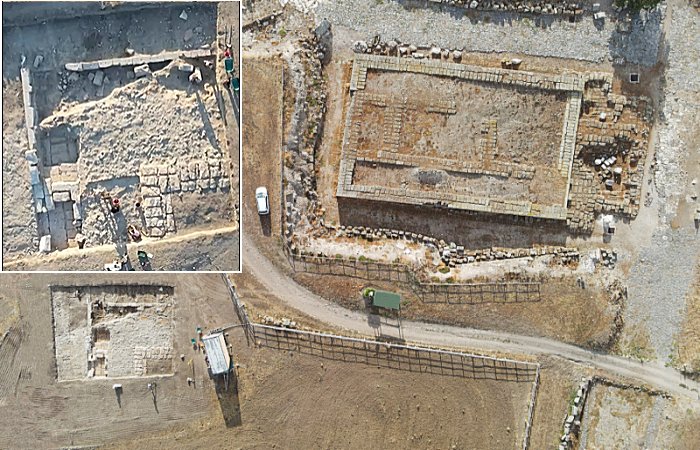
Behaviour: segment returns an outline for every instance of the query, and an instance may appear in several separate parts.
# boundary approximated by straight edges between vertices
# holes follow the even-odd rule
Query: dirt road
[[[141,242],[127,244],[127,251],[135,265],[137,250],[141,249],[155,253],[158,259],[152,263],[155,270],[223,270],[222,268],[233,270],[239,267],[239,226],[235,226],[201,230],[161,239],[144,238]],[[28,270],[49,270],[58,266],[63,270],[87,270],[100,271],[104,264],[114,259],[118,255],[114,244],[106,244],[82,249],[75,247],[45,255],[41,254],[4,262],[3,269],[7,271]]]
[[[578,363],[592,366],[609,373],[639,381],[676,395],[700,398],[700,383],[685,379],[676,371],[655,363],[641,363],[625,358],[597,353],[549,339],[525,336],[505,333],[407,321],[402,321],[403,336],[408,341],[438,346],[461,347],[508,353],[557,356]],[[261,282],[269,292],[296,309],[318,320],[364,334],[373,335],[375,331],[368,322],[368,316],[359,312],[351,311],[325,300],[300,286],[287,277],[258,251],[250,240],[243,238],[244,258],[247,270]]]

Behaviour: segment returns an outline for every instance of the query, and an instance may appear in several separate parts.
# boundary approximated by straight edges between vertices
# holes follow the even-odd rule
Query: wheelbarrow
[[[148,271],[152,270],[152,268],[150,260],[150,255],[146,252],[140,249],[137,253],[138,259],[141,266],[143,270]]]
[[[232,57],[226,57],[224,60],[224,65],[226,72],[229,77],[232,77],[234,72],[234,61]]]

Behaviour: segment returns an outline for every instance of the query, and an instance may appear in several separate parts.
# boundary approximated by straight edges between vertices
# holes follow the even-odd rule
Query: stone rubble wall
[[[424,245],[437,250],[443,262],[450,267],[469,263],[550,255],[559,257],[562,263],[577,262],[580,256],[578,249],[572,247],[556,246],[540,246],[529,248],[504,248],[496,247],[478,250],[469,250],[453,242],[449,242],[421,234],[394,229],[365,227],[337,226],[325,224],[327,230],[335,233],[335,237],[361,238],[371,242],[383,239],[404,240]]]
[[[141,165],[140,170],[140,192],[143,199],[144,213],[148,235],[152,237],[162,237],[176,230],[171,194],[222,190],[226,191],[230,189],[230,181],[226,165],[220,160],[210,160],[206,162],[191,162],[186,165],[169,164],[165,165]]]
[[[316,190],[314,170],[315,166],[315,152],[320,142],[326,110],[326,83],[323,77],[322,64],[325,49],[315,36],[301,41],[302,50],[292,56],[288,62],[291,73],[291,79],[285,79],[285,83],[290,82],[296,90],[295,109],[290,125],[291,130],[284,146],[285,150],[283,157],[292,159],[282,163],[283,179],[282,187],[283,207],[283,235],[288,244],[292,242],[295,229],[301,225],[308,224],[313,225],[317,220],[318,196]]]
[[[52,178],[44,176],[44,167],[39,156],[38,139],[40,137],[38,112],[34,103],[32,80],[29,68],[23,66],[20,71],[23,93],[23,100],[25,116],[25,125],[28,138],[29,148],[25,153],[25,158],[29,165],[29,175],[32,192],[32,201],[33,209],[36,215],[38,236],[44,243],[44,250],[64,247],[69,236],[75,236],[76,230],[73,224],[73,219],[82,217],[74,201],[78,197],[77,184],[62,182],[52,182]]]
[[[603,76],[605,80],[612,79],[610,74],[567,74],[555,75],[446,62],[439,60],[420,60],[362,53],[355,56],[351,78],[350,89],[353,94],[348,115],[336,196],[341,197],[389,201],[396,203],[415,205],[444,205],[448,208],[489,213],[562,220],[567,220],[566,195],[562,195],[562,205],[541,205],[526,201],[501,200],[440,192],[429,192],[383,187],[354,185],[352,181],[357,159],[357,132],[362,126],[361,108],[365,101],[381,104],[384,100],[379,96],[365,97],[363,92],[368,70],[409,72],[452,77],[482,82],[499,83],[537,89],[552,90],[569,92],[560,155],[560,167],[562,176],[569,177],[572,169],[577,129],[583,90],[587,81],[593,77]],[[526,180],[535,171],[528,167],[510,167],[506,165],[486,175],[503,175],[507,173]],[[399,156],[387,151],[387,162],[403,165],[415,164],[422,160],[420,156]],[[475,169],[464,165],[466,173],[474,173]],[[434,53],[437,59],[443,56],[438,48]],[[446,113],[451,112],[448,105]],[[477,168],[478,173],[485,172]],[[451,162],[447,167],[455,165]]]
[[[437,4],[456,6],[479,11],[496,11],[501,12],[505,11],[539,15],[562,16],[570,16],[581,15],[585,12],[584,5],[578,2],[556,1],[502,0],[498,1],[486,0],[428,0],[432,3]]]
[[[145,64],[162,63],[162,62],[171,61],[183,58],[201,58],[214,56],[214,51],[208,47],[203,49],[171,51],[152,55],[138,55],[121,58],[115,58],[93,61],[85,61],[74,63],[66,63],[64,68],[68,71],[75,72],[91,71],[109,68],[115,66],[119,67],[138,66]]]
[[[583,411],[593,382],[591,378],[583,378],[580,384],[572,404],[570,414],[567,414],[564,420],[563,433],[560,439],[559,450],[568,450],[572,448],[573,442],[573,438],[578,435],[580,430]]]
[[[586,78],[579,74],[548,74],[498,68],[494,68],[444,61],[440,60],[442,54],[439,48],[437,50],[436,59],[424,59],[413,54],[414,58],[397,58],[389,56],[370,54],[356,54],[351,77],[350,86],[351,91],[363,90],[366,86],[367,70],[373,70],[420,73],[424,74],[457,78],[472,81],[497,83],[537,89],[557,91],[583,91]]]

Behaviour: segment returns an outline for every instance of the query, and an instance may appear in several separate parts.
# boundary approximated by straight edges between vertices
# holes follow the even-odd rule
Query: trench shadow
[[[234,115],[237,124],[240,126],[240,92],[235,92],[230,88],[230,84],[227,83],[226,90],[228,94],[230,102],[231,102]]]
[[[227,428],[232,428],[242,425],[242,417],[240,405],[238,380],[235,368],[229,373],[227,381],[223,376],[217,376],[214,378],[215,390],[221,411]]]
[[[347,226],[393,229],[427,236],[455,243],[471,249],[481,249],[493,247],[519,248],[540,245],[565,246],[567,237],[571,234],[564,223],[542,222],[525,223],[506,215],[472,215],[465,211],[448,210],[429,206],[416,206],[338,197],[337,201],[339,217],[339,224]]]
[[[216,137],[216,134],[211,123],[208,112],[199,92],[200,91],[195,91],[195,93],[198,105],[198,110],[202,119],[205,131],[206,137],[214,149],[220,150],[219,144]]]
[[[271,215],[269,212],[268,214],[262,215],[258,214],[261,228],[263,235],[267,237],[270,237],[272,233],[271,226]]]

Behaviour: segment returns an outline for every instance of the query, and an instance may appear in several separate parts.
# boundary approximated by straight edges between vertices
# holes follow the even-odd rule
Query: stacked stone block
[[[162,237],[177,230],[171,196],[195,192],[202,193],[219,190],[227,192],[230,188],[230,182],[228,170],[221,160],[213,159],[208,161],[194,161],[187,164],[177,165],[141,165],[140,170],[140,190],[143,201],[144,214],[149,235],[153,237]]]

